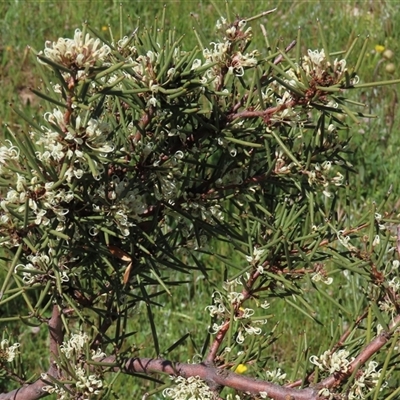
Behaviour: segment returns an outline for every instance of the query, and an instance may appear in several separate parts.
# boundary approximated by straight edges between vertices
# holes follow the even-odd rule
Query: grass
[[[51,2],[47,1],[9,1],[0,3],[0,52],[2,99],[0,106],[0,125],[3,132],[6,124],[17,130],[28,128],[11,109],[10,103],[24,107],[35,117],[43,112],[38,101],[28,89],[40,85],[40,78],[32,56],[27,49],[27,45],[38,51],[43,49],[45,40],[55,41],[59,37],[68,37],[87,20],[91,27],[105,36],[109,35],[109,25],[115,38],[131,33],[138,25],[142,29],[157,24],[154,16],[161,14],[163,4],[167,3],[167,23],[185,36],[187,50],[198,44],[191,27],[198,31],[204,44],[212,40],[215,23],[220,14],[226,16],[225,2],[219,1],[137,1],[133,3],[123,3],[121,9],[118,1]],[[249,17],[271,8],[279,8],[275,13],[260,20],[266,26],[270,41],[283,48],[296,37],[298,25],[302,31],[302,51],[322,47],[317,23],[319,19],[331,51],[344,50],[356,36],[360,34],[360,43],[369,35],[366,56],[358,74],[364,82],[393,79],[400,76],[398,69],[400,34],[400,15],[397,2],[367,2],[345,1],[338,3],[323,1],[279,1],[266,5],[261,2],[233,1],[230,8],[231,16]],[[356,93],[355,97],[365,103],[368,111],[378,116],[372,120],[361,120],[360,125],[351,125],[351,132],[355,134],[350,145],[353,153],[350,157],[357,172],[350,183],[355,211],[365,203],[380,202],[391,185],[394,195],[389,202],[391,207],[398,207],[397,201],[400,188],[397,176],[400,169],[397,106],[398,86],[386,86]],[[364,285],[351,280],[340,281],[335,288],[342,309],[338,311],[336,305],[314,290],[310,281],[306,288],[311,296],[306,299],[315,311],[307,317],[292,305],[304,308],[297,300],[287,299],[272,302],[270,326],[281,339],[271,345],[271,350],[266,357],[266,368],[289,370],[298,352],[304,353],[304,362],[297,376],[301,376],[309,366],[306,358],[312,354],[319,354],[338,338],[339,334],[352,321],[343,309],[352,312],[362,307],[356,288]],[[217,259],[209,258],[211,280],[207,281],[200,275],[177,275],[174,279],[189,281],[176,289],[172,298],[166,295],[158,299],[162,307],[156,308],[154,318],[158,323],[162,353],[173,359],[187,361],[202,351],[206,329],[210,322],[205,307],[209,304],[214,285],[220,282],[226,272]],[[23,343],[23,355],[28,373],[38,374],[47,367],[46,329],[43,325],[38,329],[15,323],[10,323],[0,328],[5,329]],[[150,339],[152,335],[144,306],[134,310],[136,324],[128,327],[137,333],[128,346],[142,349],[141,355],[156,356]],[[114,389],[119,398],[136,397],[153,388],[153,383],[120,376]],[[254,46],[262,51],[265,47],[257,22],[252,24],[255,38]],[[0,311],[2,316],[11,315],[24,304],[10,302]],[[394,51],[394,59],[386,60],[376,49],[377,44]],[[183,345],[168,353],[168,347],[188,333],[190,334]],[[385,71],[388,63],[395,63],[395,73]],[[0,378],[0,391],[12,388]],[[243,265],[244,260],[239,256],[233,258],[233,264]],[[249,369],[249,373],[258,373],[262,378],[262,372]],[[36,340],[26,340],[33,335]]]

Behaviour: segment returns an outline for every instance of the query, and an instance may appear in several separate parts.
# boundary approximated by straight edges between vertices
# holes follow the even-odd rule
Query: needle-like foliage
[[[38,379],[25,380],[20,373],[24,347],[5,336],[1,342],[0,363],[9,378],[14,378],[22,387],[0,398],[33,399],[55,392],[60,399],[112,398],[115,372],[156,379],[165,397],[175,399],[289,399],[385,398],[396,393],[396,352],[399,316],[398,244],[400,240],[395,217],[385,212],[384,203],[367,208],[364,213],[352,209],[350,177],[354,172],[348,148],[352,133],[345,116],[354,122],[370,117],[354,99],[354,90],[366,87],[358,73],[366,50],[366,42],[355,40],[343,52],[329,47],[320,25],[321,47],[302,53],[301,36],[279,48],[269,42],[267,29],[254,23],[275,10],[247,19],[218,19],[215,42],[204,43],[196,31],[198,47],[186,49],[185,38],[166,28],[165,12],[155,29],[140,28],[118,40],[101,36],[86,25],[72,37],[46,43],[44,50],[35,55],[43,67],[43,88],[33,90],[43,101],[44,112],[41,120],[33,119],[14,108],[30,127],[24,132],[9,128],[0,146],[0,243],[3,250],[2,267],[8,271],[1,287],[0,305],[20,297],[26,306],[2,320],[36,325],[49,324],[50,366]],[[215,288],[204,314],[210,328],[204,330],[204,346],[197,346],[194,364],[167,361],[163,356],[186,343],[189,335],[169,344],[163,338],[163,322],[153,316],[156,309],[192,276],[199,273]],[[327,322],[318,314],[317,303],[321,301],[332,306],[331,347],[312,355],[304,337],[298,337],[298,352],[290,374],[275,368],[272,355],[279,342],[275,322],[284,322],[288,308],[314,325],[308,337],[316,337]],[[147,312],[153,360],[132,345],[139,326],[129,329],[140,310]],[[252,45],[252,35],[262,35],[265,45],[256,49]],[[219,282],[209,280],[210,271],[222,268]],[[397,81],[375,83],[383,86]]]

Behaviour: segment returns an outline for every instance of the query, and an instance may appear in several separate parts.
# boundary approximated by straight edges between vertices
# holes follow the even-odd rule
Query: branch
[[[231,319],[227,318],[218,332],[210,348],[209,354],[207,355],[205,365],[212,365],[217,356],[218,350],[224,338],[230,327]],[[249,299],[252,294],[251,290],[255,282],[259,276],[259,273],[255,270],[249,278],[242,292],[242,300],[234,304],[234,308],[233,312],[235,316],[236,314],[245,301]]]
[[[392,336],[393,332],[383,332],[370,342],[350,364],[349,368],[346,374],[343,374],[338,377],[338,376],[334,374],[328,377],[319,383],[317,387],[325,387],[329,388],[335,386],[342,381],[348,378],[354,371],[362,366],[389,341]],[[400,322],[400,315],[397,315],[390,327],[392,330],[396,328]]]
[[[29,384],[5,394],[0,394],[0,400],[35,400],[45,397],[49,394],[41,389],[47,384],[40,379],[32,384]]]
[[[260,380],[240,375],[233,372],[219,369],[202,363],[196,364],[175,363],[163,359],[133,358],[126,361],[122,371],[128,374],[133,374],[142,373],[146,374],[157,373],[164,373],[175,376],[181,376],[185,378],[196,376],[203,380],[212,388],[226,386],[244,392],[256,395],[262,392],[267,392],[269,398],[276,400],[318,400],[318,393],[316,389],[309,388],[303,389],[294,389],[285,387]],[[101,361],[109,363],[115,362],[115,357],[109,357]],[[115,371],[119,371],[116,367]]]
[[[50,369],[56,358],[58,358],[58,347],[62,344],[63,338],[62,326],[61,315],[59,310],[58,305],[54,305],[53,308],[52,315],[48,323],[50,338]]]
[[[318,391],[322,388],[330,388],[338,385],[352,374],[358,368],[366,363],[370,357],[382,348],[393,335],[389,332],[383,332],[370,342],[351,363],[348,373],[339,375],[333,374],[311,388],[298,389],[288,386],[282,386],[257,379],[237,374],[231,371],[221,369],[202,363],[196,364],[176,363],[165,359],[133,358],[126,360],[122,368],[116,367],[110,369],[114,372],[121,371],[129,375],[135,375],[139,373],[150,375],[156,373],[160,373],[187,378],[195,375],[206,382],[212,390],[224,387],[228,387],[257,396],[261,392],[267,393],[269,398],[276,400],[319,400]],[[6,394],[0,394],[0,400],[35,400],[47,396],[47,392],[41,390],[47,384],[40,379],[34,383],[15,390]],[[51,336],[50,348],[57,351],[57,344],[61,343],[63,337],[61,327],[61,320],[58,307],[54,305],[52,317],[49,322],[49,328]],[[115,355],[102,359],[103,364],[112,364],[116,362]],[[400,314],[391,323],[391,330],[395,329],[400,322]],[[50,366],[48,374],[57,372],[56,367]]]
[[[367,346],[350,364],[348,371],[344,374],[335,374],[331,375],[319,383],[317,387],[324,388],[330,388],[339,385],[343,381],[347,379],[354,371],[362,366],[367,362],[370,357],[376,353],[387,343],[391,336],[389,333],[383,332],[370,342]]]
[[[291,108],[298,104],[298,101],[294,100],[292,100],[280,105],[271,107],[264,110],[257,111],[252,111],[246,110],[236,113],[231,114],[227,116],[227,121],[231,122],[239,118],[259,118],[268,119],[270,115],[272,115],[276,113],[284,110],[288,108]]]
[[[52,315],[48,323],[50,338],[50,365],[46,374],[55,377],[59,375],[55,360],[58,354],[58,346],[62,343],[63,337],[61,315],[58,306],[54,304],[52,312]],[[7,393],[0,394],[0,400],[36,400],[48,396],[48,393],[41,389],[49,383],[41,379],[40,379],[35,382],[30,384],[27,384],[19,388]]]

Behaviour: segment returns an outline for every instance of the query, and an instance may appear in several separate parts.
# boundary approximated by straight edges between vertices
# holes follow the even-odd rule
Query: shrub
[[[25,378],[23,346],[5,334],[1,342],[0,361],[6,377],[21,386],[0,398],[35,399],[54,392],[58,398],[103,398],[114,395],[114,375],[120,373],[156,380],[165,398],[182,399],[246,398],[299,399],[356,399],[398,392],[392,379],[395,371],[399,298],[396,217],[384,212],[384,204],[368,206],[364,212],[353,209],[349,176],[354,172],[347,153],[351,127],[342,117],[368,117],[350,95],[350,90],[374,85],[360,84],[357,74],[366,48],[362,45],[354,67],[346,62],[357,47],[356,39],[346,51],[332,55],[320,29],[322,48],[302,54],[294,41],[281,50],[270,44],[264,26],[260,26],[266,47],[253,49],[251,22],[260,17],[217,21],[218,40],[189,50],[183,48],[184,39],[167,30],[163,21],[154,31],[140,30],[118,40],[103,38],[85,25],[74,37],[46,43],[45,49],[36,56],[44,68],[42,90],[34,90],[47,107],[42,120],[35,120],[16,110],[29,124],[28,132],[6,132],[1,149],[1,243],[4,253],[2,267],[7,270],[0,305],[18,299],[24,305],[3,320],[49,327],[49,367],[37,380]],[[154,315],[161,302],[171,297],[197,272],[214,292],[206,310],[212,320],[202,346],[192,342],[196,353],[191,363],[168,361],[165,355],[188,341],[187,334],[161,352],[164,321]],[[274,353],[282,344],[271,321],[285,319],[293,309],[306,321],[313,321],[311,332],[291,331],[298,350],[290,372],[272,368]],[[151,332],[151,351],[135,346],[139,314],[144,307]],[[310,355],[306,337],[317,342],[322,331],[329,332],[330,346]],[[330,316],[321,312],[321,304],[335,311]]]

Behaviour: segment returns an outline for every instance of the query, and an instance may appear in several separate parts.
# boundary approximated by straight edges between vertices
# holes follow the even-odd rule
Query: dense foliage
[[[26,307],[3,320],[37,325],[48,324],[50,365],[38,380],[28,380],[21,371],[24,349],[5,335],[1,343],[0,362],[8,378],[16,380],[22,388],[0,398],[33,399],[53,392],[63,399],[113,398],[113,373],[124,373],[147,377],[156,373],[163,395],[170,398],[227,398],[362,399],[372,391],[375,397],[396,392],[398,380],[395,373],[399,293],[396,217],[384,212],[383,205],[370,205],[362,212],[353,209],[349,176],[354,172],[347,152],[351,134],[347,121],[367,116],[349,91],[364,87],[357,74],[366,49],[354,40],[346,51],[332,55],[320,28],[322,48],[301,54],[301,37],[280,49],[270,43],[264,26],[256,31],[266,39],[264,48],[253,49],[251,22],[271,12],[252,18],[229,21],[221,17],[216,24],[218,39],[209,44],[199,39],[197,48],[185,49],[184,38],[165,28],[165,16],[153,30],[140,29],[118,40],[104,38],[86,26],[72,37],[48,43],[36,57],[43,66],[43,88],[35,91],[47,109],[42,120],[32,119],[16,109],[29,125],[27,133],[7,129],[0,151],[2,197],[0,220],[1,243],[4,253],[2,265],[8,272],[1,288],[0,304],[22,297]],[[188,280],[199,271],[214,291],[204,320],[211,321],[202,346],[197,346],[193,364],[173,363],[162,358],[163,322],[154,318],[154,309]],[[271,322],[276,317],[284,322],[287,305],[315,324],[310,336],[318,337],[318,326],[326,325],[315,306],[321,298],[335,308],[331,330],[331,347],[309,355],[307,343],[301,343],[290,379],[279,369],[271,369],[271,352],[279,339]],[[137,327],[127,324],[145,308],[151,329],[152,359],[135,344]],[[224,265],[220,281],[209,281],[209,272]],[[186,343],[187,335],[168,345],[170,350]],[[347,60],[359,51],[356,63],[349,66]],[[258,380],[242,375],[249,367]],[[160,372],[173,376],[175,383],[163,378]],[[353,291],[349,302],[344,291]]]

